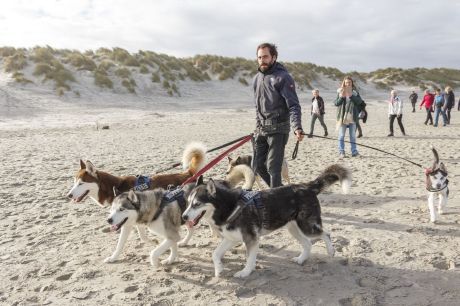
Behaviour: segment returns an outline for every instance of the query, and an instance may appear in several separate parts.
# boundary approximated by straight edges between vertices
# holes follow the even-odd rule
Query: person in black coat
[[[455,106],[455,96],[450,86],[447,86],[445,89],[445,97],[444,95],[445,103],[445,107],[447,119],[447,124],[450,124],[451,113],[451,109]]]

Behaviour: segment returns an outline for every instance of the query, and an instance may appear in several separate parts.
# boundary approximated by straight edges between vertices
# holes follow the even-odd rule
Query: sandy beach
[[[357,142],[387,151],[428,167],[432,165],[433,156],[429,146],[434,144],[449,171],[450,193],[447,211],[437,224],[430,224],[423,169],[395,157],[358,146],[361,157],[339,160],[337,142],[318,138],[306,139],[301,143],[297,159],[288,162],[292,182],[305,182],[313,179],[327,166],[334,163],[343,164],[353,172],[353,184],[349,195],[344,195],[337,184],[320,196],[324,226],[331,234],[337,256],[328,258],[323,241],[313,245],[312,255],[302,267],[292,262],[290,258],[298,255],[300,247],[284,229],[262,238],[256,269],[246,280],[236,279],[231,276],[245,264],[245,248],[239,245],[224,256],[225,269],[221,278],[215,278],[211,255],[218,242],[210,233],[206,224],[200,224],[189,246],[180,248],[177,263],[154,270],[149,263],[149,253],[159,241],[150,233],[151,243],[141,243],[136,233],[132,234],[118,263],[108,264],[102,262],[115,248],[119,234],[110,231],[107,222],[108,208],[101,208],[89,199],[82,203],[73,204],[65,197],[73,182],[73,176],[79,168],[79,159],[91,160],[98,169],[117,175],[151,174],[180,160],[183,149],[191,141],[200,141],[211,148],[250,133],[254,128],[254,112],[251,106],[221,109],[178,111],[149,108],[69,108],[30,117],[2,117],[0,124],[0,153],[2,160],[0,185],[1,229],[0,250],[1,268],[0,304],[7,305],[348,305],[458,305],[460,298],[460,200],[460,167],[460,112],[452,111],[452,125],[437,128],[423,125],[425,111],[405,112],[403,120],[407,135],[403,138],[395,122],[395,137],[388,137],[387,107],[385,103],[368,100],[369,121],[363,125],[364,137]],[[334,107],[328,103],[325,116],[331,137],[336,137]],[[223,178],[226,164],[225,160],[206,173],[206,177]],[[303,125],[307,132],[310,124],[309,107],[303,106]],[[295,143],[291,136],[285,152],[289,160]],[[232,155],[252,153],[250,145],[245,145]],[[317,121],[315,133],[322,135],[322,128]],[[96,129],[96,124],[110,126],[107,130]],[[349,143],[345,146],[350,156]],[[208,158],[217,156],[213,151]]]

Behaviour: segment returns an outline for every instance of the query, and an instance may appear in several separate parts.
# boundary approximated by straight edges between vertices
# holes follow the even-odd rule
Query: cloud
[[[5,30],[0,37],[0,44],[19,47],[31,47],[37,45],[49,45],[53,47],[84,50],[102,47],[121,47],[133,52],[140,50],[151,50],[185,58],[197,54],[212,54],[234,57],[255,58],[255,48],[260,42],[269,41],[278,44],[280,54],[279,59],[283,61],[299,61],[334,67],[347,71],[353,70],[366,71],[390,66],[407,68],[419,66],[459,68],[457,56],[460,39],[456,32],[460,27],[460,0],[439,0],[435,3],[416,0],[402,0],[372,1],[358,0],[288,1],[258,0],[254,1],[170,0],[145,1],[141,0],[96,0],[53,0],[30,1],[19,0],[5,2],[0,13],[0,27]]]

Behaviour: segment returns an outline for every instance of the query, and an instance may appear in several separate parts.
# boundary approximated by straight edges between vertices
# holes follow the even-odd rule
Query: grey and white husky
[[[121,227],[121,231],[117,246],[113,254],[109,257],[105,259],[105,262],[113,262],[117,260],[123,249],[128,237],[134,226],[142,224],[147,226],[150,231],[164,238],[164,240],[150,253],[150,261],[153,267],[158,267],[159,257],[170,248],[170,256],[166,259],[162,261],[162,264],[170,264],[174,262],[177,256],[177,247],[181,245],[186,245],[190,239],[193,233],[195,224],[191,224],[187,228],[187,233],[184,239],[180,240],[180,227],[182,223],[181,215],[185,209],[185,194],[193,188],[194,184],[187,184],[183,189],[184,194],[179,196],[179,198],[170,202],[162,202],[165,196],[166,190],[158,188],[153,190],[124,192],[116,197],[112,204],[109,216],[107,220],[113,230],[118,231]],[[181,201],[180,197],[184,197],[182,206]]]
[[[247,277],[255,268],[260,236],[265,235],[286,225],[289,232],[302,246],[303,250],[298,257],[292,258],[295,263],[302,264],[308,258],[311,248],[311,239],[321,238],[325,241],[328,255],[333,256],[335,252],[331,242],[329,234],[324,231],[322,225],[320,204],[317,195],[324,189],[335,182],[340,181],[344,192],[347,192],[351,183],[351,175],[347,169],[339,165],[331,165],[319,177],[312,181],[307,183],[288,185],[276,188],[263,190],[248,197],[248,192],[238,188],[233,190],[228,182],[209,180],[207,184],[202,183],[202,179],[198,180],[196,187],[189,194],[187,208],[182,216],[184,220],[192,224],[197,222],[203,216],[209,223],[218,228],[222,235],[223,239],[212,255],[215,269],[215,277],[219,276],[224,269],[221,260],[225,252],[242,241],[246,245],[247,259],[244,269],[233,275],[242,278]]]
[[[445,210],[447,204],[449,192],[448,183],[449,182],[447,178],[448,174],[447,170],[444,164],[439,160],[439,156],[435,148],[432,145],[431,147],[434,157],[434,162],[432,168],[425,169],[426,181],[426,188],[428,192],[428,204],[430,215],[430,221],[434,223],[438,218],[438,214],[443,214]],[[436,210],[434,202],[435,201],[434,197],[437,195],[439,200],[437,210]]]

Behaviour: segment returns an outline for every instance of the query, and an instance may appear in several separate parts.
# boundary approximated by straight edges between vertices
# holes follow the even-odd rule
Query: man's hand
[[[303,132],[303,130],[299,129],[298,129],[294,132],[296,136],[298,141],[302,141],[304,137]]]

